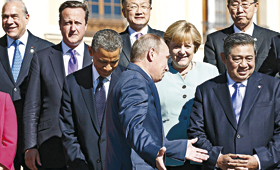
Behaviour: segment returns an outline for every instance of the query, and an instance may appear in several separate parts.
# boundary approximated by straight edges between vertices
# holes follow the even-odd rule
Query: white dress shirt
[[[10,67],[12,67],[13,59],[14,55],[15,47],[16,46],[12,45],[14,41],[14,40],[7,35],[7,45],[8,55]],[[22,37],[18,39],[21,43],[19,45],[19,49],[22,59],[24,58],[25,52],[26,47],[28,38],[28,33],[26,29],[25,32]]]
[[[65,72],[66,75],[68,75],[68,67],[69,59],[70,59],[72,54],[69,51],[70,47],[68,47],[62,40],[62,47],[63,57]],[[78,63],[78,70],[82,68],[83,64],[84,52],[85,48],[84,47],[84,43],[83,41],[73,50],[76,50],[76,56]]]
[[[94,94],[96,90],[97,85],[98,87],[99,80],[100,79],[98,79],[100,75],[99,74],[96,69],[94,65],[94,63],[92,64],[93,80]],[[106,97],[106,101],[107,99],[108,93],[111,79],[111,75],[113,74],[108,75],[110,76],[104,78],[103,82],[105,89]]]
[[[129,26],[128,31],[130,36],[131,46],[132,46],[137,39],[136,38],[136,34],[141,33],[143,34],[141,35],[144,35],[148,33],[148,26],[146,26],[139,32],[137,32],[134,30]]]
[[[254,25],[253,23],[248,30],[244,32],[240,30],[234,25],[234,32],[237,33],[245,33],[251,36],[253,35]]]

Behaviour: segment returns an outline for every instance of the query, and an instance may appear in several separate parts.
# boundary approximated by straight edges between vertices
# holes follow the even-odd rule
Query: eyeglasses
[[[140,6],[136,4],[132,4],[127,6],[128,10],[135,11],[138,9],[138,8],[144,10],[142,11],[146,11],[150,9],[151,8],[150,5],[142,5]]]
[[[239,4],[241,3],[232,3],[230,6],[233,8],[231,9],[236,9],[241,6],[243,9],[248,9],[251,5],[257,3],[255,2],[247,3],[249,2],[242,2],[244,3]]]

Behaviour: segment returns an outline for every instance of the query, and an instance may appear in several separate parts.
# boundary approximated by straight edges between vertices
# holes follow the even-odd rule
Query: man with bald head
[[[23,147],[22,134],[23,127],[22,122],[23,102],[24,103],[27,85],[26,81],[30,65],[31,60],[33,56],[34,52],[52,45],[51,43],[35,36],[31,32],[26,29],[26,27],[29,21],[29,15],[26,7],[24,3],[20,0],[7,0],[2,8],[2,27],[6,34],[0,38],[0,78],[0,91],[4,92],[9,93],[12,99],[16,110],[18,123],[18,140],[17,151],[14,163],[15,163],[15,169],[18,170],[20,169],[20,165],[25,162],[22,159],[23,155],[22,154]]]

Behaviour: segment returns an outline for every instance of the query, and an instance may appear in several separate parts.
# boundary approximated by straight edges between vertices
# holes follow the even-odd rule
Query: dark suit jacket
[[[127,67],[128,63],[129,65],[130,59],[130,54],[132,45],[131,44],[130,37],[128,29],[128,26],[127,29],[123,32],[119,34],[121,35],[123,42],[123,47],[120,57],[119,65],[126,67]],[[162,38],[163,38],[164,32],[158,30],[152,29],[149,25],[148,27],[148,33],[154,34],[160,36]]]
[[[65,164],[62,159],[63,157],[62,145],[60,139],[61,135],[61,131],[59,127],[59,115],[61,103],[62,91],[65,75],[61,43],[35,53],[31,63],[29,75],[28,89],[27,90],[23,116],[24,126],[24,150],[36,147],[39,149],[42,163],[45,168],[49,167],[52,168],[64,166]],[[89,55],[87,48],[89,47],[85,44],[83,66],[87,66],[90,64],[92,59]],[[53,144],[53,140],[57,141],[57,145]],[[52,151],[53,148],[53,156],[49,155]],[[56,164],[52,162],[59,162]],[[59,143],[61,147],[58,147]]]
[[[204,49],[204,62],[206,62],[214,65],[218,67],[219,73],[224,73],[226,69],[225,65],[222,61],[221,56],[220,58],[220,53],[223,52],[223,47],[224,41],[228,36],[229,35],[234,33],[234,27],[232,24],[232,26],[208,35],[207,38]],[[279,34],[278,32],[271,31],[271,30],[260,27],[258,25],[254,24],[254,29],[252,37],[256,38],[257,56],[256,54],[255,63],[255,71],[258,71],[268,53],[270,45],[271,39],[273,37]]]
[[[22,133],[23,135],[22,128],[22,117],[23,107],[27,86],[27,78],[30,65],[34,53],[44,48],[48,47],[52,45],[52,43],[37,37],[28,31],[28,38],[24,55],[20,72],[18,76],[17,82],[14,81],[11,69],[9,62],[7,47],[7,34],[0,38],[0,81],[0,91],[4,92],[9,93],[14,103],[17,115],[18,123],[18,142],[17,151],[20,156],[23,150]]]
[[[198,86],[195,96],[194,103],[190,118],[190,126],[188,130],[188,137],[193,138],[198,137],[199,139],[195,146],[208,150],[210,158],[203,164],[205,169],[214,169],[218,157],[220,153],[225,154],[231,153],[238,154],[245,154],[250,155],[257,154],[259,158],[261,166],[261,169],[274,169],[279,164],[280,158],[280,88],[280,81],[272,77],[260,73],[254,72],[248,80],[240,117],[238,126],[235,117],[228,87],[226,74],[221,75]]]
[[[263,63],[259,71],[259,72],[273,76],[275,76],[278,72],[279,74],[280,68],[280,35],[276,35],[278,36],[273,37],[271,41],[270,49],[267,57]]]
[[[60,117],[60,126],[63,134],[62,139],[65,151],[67,165],[68,169],[75,170],[100,170],[104,169],[106,148],[106,128],[105,119],[103,119],[101,128],[99,124],[95,106],[92,69],[92,65],[91,65],[68,76],[64,84],[62,102],[62,107]],[[117,67],[112,74],[109,89],[109,94],[117,80],[124,67]]]
[[[106,117],[107,139],[107,145],[105,167],[106,170],[128,170],[135,169],[144,170],[155,169],[156,165],[156,157],[158,152],[161,147],[166,146],[167,150],[166,155],[178,160],[184,161],[187,144],[187,140],[168,141],[164,136],[161,114],[160,104],[157,90],[155,85],[151,78],[138,66],[132,63],[130,63],[125,71],[121,74],[119,79],[111,93],[108,100],[108,105]]]

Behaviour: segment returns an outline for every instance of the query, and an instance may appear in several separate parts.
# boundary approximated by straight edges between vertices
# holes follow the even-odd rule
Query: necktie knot
[[[103,81],[105,78],[101,76],[100,75],[98,79],[99,81],[99,82],[97,86],[96,90],[103,86]]]
[[[137,40],[139,38],[143,35],[142,33],[138,33],[135,35]]]
[[[76,55],[76,50],[72,49],[69,50],[69,51],[71,55],[69,60],[68,67],[68,74],[70,74],[78,70],[78,63]]]
[[[237,123],[239,122],[240,115],[243,101],[243,99],[242,95],[240,91],[240,87],[241,87],[245,86],[241,83],[234,83],[233,86],[235,89],[235,90],[232,96],[232,100],[233,108],[235,115]]]
[[[12,43],[16,46],[14,47],[18,47],[21,42],[20,40],[16,40]]]

